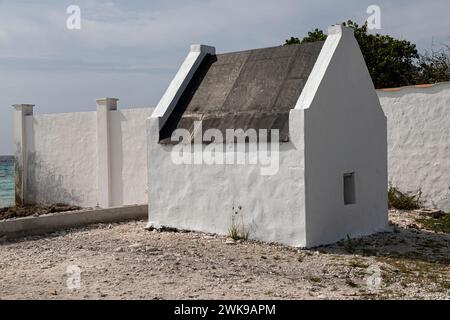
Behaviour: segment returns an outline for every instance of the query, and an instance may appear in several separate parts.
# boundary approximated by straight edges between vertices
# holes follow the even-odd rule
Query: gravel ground
[[[195,233],[151,232],[144,230],[144,221],[109,225],[97,225],[86,228],[61,232],[41,237],[31,237],[16,241],[0,241],[0,299],[450,299],[450,235],[427,231],[415,222],[416,213],[391,211],[391,220],[395,227],[395,232],[344,241],[335,245],[317,248],[313,250],[300,250],[283,246],[252,242],[236,243],[224,237]],[[77,284],[70,272],[78,267],[81,272],[79,289],[69,289],[68,284]]]

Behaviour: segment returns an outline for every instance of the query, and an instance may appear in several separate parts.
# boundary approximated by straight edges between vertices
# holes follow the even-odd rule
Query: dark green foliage
[[[429,52],[427,51],[420,55],[418,64],[419,66],[419,70],[416,82],[421,84],[442,82],[450,80],[450,46],[446,46],[438,51],[433,51]]]
[[[345,25],[355,30],[355,37],[359,44],[373,81],[376,88],[382,88],[411,85],[415,83],[416,73],[415,59],[419,58],[418,52],[415,45],[408,41],[395,39],[389,35],[371,34],[368,33],[367,24],[360,26],[349,20]]]
[[[350,20],[342,24],[355,30],[355,37],[358,42],[374,84],[376,88],[382,88],[395,87],[426,83],[431,83],[450,80],[450,60],[449,50],[440,52],[435,52],[431,55],[427,54],[419,55],[416,45],[406,40],[396,39],[388,35],[372,34],[368,32],[367,22],[361,26]],[[322,30],[316,29],[302,39],[293,37],[286,41],[285,45],[309,42],[322,41],[326,39],[326,36]]]
[[[420,192],[417,194],[403,193],[397,187],[390,186],[388,192],[388,205],[390,209],[394,208],[400,210],[412,210],[419,209],[422,204],[421,197],[422,193]]]
[[[323,31],[316,28],[314,31],[312,31],[308,32],[308,36],[306,37],[301,40],[299,38],[293,37],[291,37],[288,41],[287,39],[285,45],[298,44],[312,42],[322,41],[326,41],[327,35],[325,35]]]
[[[295,37],[291,37],[291,38],[285,41],[285,45],[300,44],[301,42],[301,40],[299,38]]]

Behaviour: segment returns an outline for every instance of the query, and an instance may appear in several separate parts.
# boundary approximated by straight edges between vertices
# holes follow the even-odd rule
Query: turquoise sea
[[[11,156],[0,156],[0,207],[6,207],[14,205],[15,192],[14,166],[14,158]]]

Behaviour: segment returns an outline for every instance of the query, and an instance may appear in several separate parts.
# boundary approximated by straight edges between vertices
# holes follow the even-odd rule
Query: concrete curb
[[[0,237],[5,237],[9,239],[34,235],[38,235],[55,232],[60,230],[83,227],[91,224],[120,222],[122,221],[147,219],[148,213],[148,205],[134,205],[114,208],[91,210],[85,210],[52,214],[36,217],[29,217],[0,221]]]

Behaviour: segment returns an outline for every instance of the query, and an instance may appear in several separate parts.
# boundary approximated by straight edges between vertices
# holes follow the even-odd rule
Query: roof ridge
[[[300,47],[301,46],[305,46],[319,43],[323,43],[326,41],[315,41],[313,42],[308,42],[295,44],[291,44],[287,45],[285,44],[274,46],[264,47],[260,48],[248,49],[236,51],[232,51],[220,53],[217,53],[216,56],[227,55],[225,54],[242,53],[252,52],[256,51],[270,49],[283,48],[287,46],[292,47],[296,46]]]

